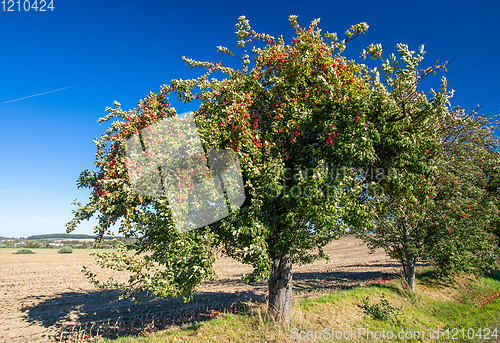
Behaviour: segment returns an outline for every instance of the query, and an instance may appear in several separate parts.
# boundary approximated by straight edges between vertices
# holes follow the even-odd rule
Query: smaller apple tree
[[[429,233],[426,239],[426,249],[428,258],[436,268],[438,275],[448,278],[459,272],[476,273],[497,268],[496,259],[498,255],[498,239],[495,234],[500,213],[499,190],[498,178],[500,169],[500,141],[494,135],[495,126],[490,119],[483,115],[478,115],[476,111],[467,115],[463,109],[459,107],[444,125],[441,155],[436,161],[436,175],[433,180],[435,188],[434,206],[422,224],[422,229]]]
[[[376,225],[370,233],[361,236],[371,249],[382,248],[393,258],[400,262],[409,288],[415,292],[415,268],[417,262],[425,259],[425,240],[428,233],[423,230],[421,225],[434,205],[435,190],[432,181],[435,174],[435,160],[440,150],[440,122],[453,115],[450,110],[450,100],[453,93],[446,89],[446,78],[441,79],[441,91],[430,90],[430,97],[418,88],[423,79],[441,70],[446,70],[447,63],[434,65],[424,69],[419,67],[424,57],[424,46],[420,47],[418,53],[409,50],[408,45],[397,44],[398,56],[393,54],[386,60],[382,59],[382,48],[380,44],[372,44],[362,55],[382,60],[380,67],[372,69],[365,68],[366,75],[371,85],[371,101],[373,110],[378,116],[373,119],[381,121],[380,142],[375,147],[377,157],[375,168],[385,171],[386,176],[370,182],[376,183],[382,191],[378,197],[366,197],[365,201],[376,209],[370,222]]]

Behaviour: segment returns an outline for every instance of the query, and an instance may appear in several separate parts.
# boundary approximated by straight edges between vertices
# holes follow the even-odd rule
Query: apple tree
[[[431,181],[435,174],[435,159],[440,150],[440,123],[453,114],[450,111],[450,102],[453,92],[446,90],[446,79],[442,79],[440,91],[430,90],[430,97],[418,87],[426,77],[446,68],[447,63],[422,69],[420,65],[425,55],[424,46],[420,47],[418,52],[410,51],[407,45],[397,44],[398,57],[394,53],[386,60],[382,59],[382,46],[373,44],[362,54],[382,61],[380,67],[371,69],[365,68],[365,77],[369,78],[372,112],[380,114],[375,118],[380,122],[379,143],[375,146],[376,156],[375,168],[385,171],[384,176],[375,180],[367,180],[377,184],[380,190],[376,197],[367,197],[365,201],[375,208],[374,215],[369,221],[375,225],[370,233],[362,233],[362,237],[371,249],[383,248],[389,256],[400,262],[409,288],[415,291],[415,266],[418,261],[425,259],[425,241],[426,233],[420,226],[433,206],[435,190]]]
[[[371,217],[372,205],[359,199],[374,185],[368,185],[353,171],[375,163],[377,145],[383,144],[379,132],[385,130],[385,111],[398,109],[388,95],[382,92],[372,95],[371,81],[363,77],[362,67],[342,56],[347,43],[365,32],[369,26],[364,23],[355,25],[346,31],[346,38],[340,41],[335,33],[322,34],[316,19],[306,28],[299,27],[296,16],[289,16],[295,35],[289,45],[282,39],[253,31],[245,17],[239,17],[236,34],[242,53],[238,55],[225,47],[218,47],[220,52],[241,60],[241,70],[220,63],[202,62],[184,58],[188,66],[206,69],[205,73],[198,78],[186,80],[175,79],[161,87],[158,93],[152,92],[132,110],[124,110],[117,101],[100,122],[111,122],[105,134],[95,141],[97,148],[94,170],[82,171],[77,186],[91,189],[91,194],[86,204],[77,203],[74,219],[67,224],[69,232],[80,222],[97,215],[99,222],[95,230],[101,236],[114,225],[119,225],[119,234],[135,239],[134,244],[121,246],[117,252],[96,254],[100,266],[130,273],[125,284],[112,279],[102,283],[94,272],[87,270],[88,277],[99,287],[120,287],[130,297],[145,290],[160,297],[181,296],[189,299],[193,291],[202,281],[216,277],[213,268],[216,249],[254,268],[251,274],[243,276],[246,281],[269,280],[269,314],[272,319],[284,323],[290,322],[292,290],[292,267],[294,263],[309,263],[324,256],[323,247],[344,233],[347,227]],[[162,121],[180,118],[169,99],[173,93],[183,102],[197,101],[201,106],[192,114],[204,149],[231,149],[238,158],[244,182],[244,204],[224,218],[196,230],[180,232],[176,229],[170,201],[166,194],[149,195],[137,194],[132,187],[126,154],[127,144],[133,137]],[[259,43],[262,47],[246,50],[249,43]],[[191,187],[179,181],[179,187]]]
[[[422,224],[422,229],[427,232],[426,247],[428,258],[435,267],[438,274],[443,277],[449,277],[458,272],[476,273],[498,267],[496,260],[498,256],[498,238],[495,234],[500,213],[499,185],[498,181],[500,161],[500,142],[494,134],[496,127],[490,118],[475,111],[467,115],[461,107],[454,108],[454,115],[443,126],[441,154],[436,160],[436,175],[433,181],[435,189],[434,206]]]
[[[430,90],[432,97],[428,98],[418,87],[422,80],[438,70],[445,70],[447,63],[422,69],[417,68],[424,55],[423,46],[417,55],[404,45],[398,45],[399,59],[393,55],[382,63],[380,70],[382,75],[379,82],[379,70],[373,69],[370,74],[379,86],[379,91],[374,88],[375,93],[389,94],[394,100],[390,109],[386,111],[388,127],[395,125],[394,129],[381,134],[383,145],[376,147],[378,167],[391,170],[390,176],[376,181],[382,190],[382,196],[368,199],[376,209],[374,218],[375,228],[370,234],[364,234],[363,238],[372,249],[381,248],[401,263],[410,290],[415,291],[415,264],[419,261],[432,261],[441,275],[449,275],[458,271],[471,271],[486,267],[493,267],[496,254],[491,232],[498,217],[498,190],[496,183],[498,172],[498,141],[493,134],[494,127],[486,119],[474,113],[467,116],[462,108],[452,108],[450,102],[454,91],[448,91],[446,78],[442,77],[440,91]],[[372,45],[367,53],[376,59],[381,57],[381,46]]]

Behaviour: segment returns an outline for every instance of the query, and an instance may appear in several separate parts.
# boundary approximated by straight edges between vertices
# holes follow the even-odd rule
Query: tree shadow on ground
[[[391,262],[381,263],[372,263],[368,265],[359,263],[357,264],[352,264],[345,267],[373,267],[392,268],[401,268],[401,267],[400,263],[393,261],[389,261]]]
[[[191,324],[214,318],[224,313],[234,313],[248,308],[252,302],[266,302],[267,282],[261,282],[251,286],[248,290],[237,289],[241,281],[227,279],[209,282],[206,284],[219,286],[224,289],[234,288],[236,291],[196,292],[191,302],[184,303],[182,298],[173,298],[159,299],[146,295],[141,297],[142,303],[138,304],[128,299],[120,299],[120,292],[116,290],[108,290],[91,292],[83,291],[64,292],[51,297],[43,298],[32,296],[24,298],[24,302],[34,304],[22,308],[26,321],[47,328],[47,339],[66,340],[82,336],[86,342],[99,337],[115,338],[123,336],[147,334],[174,325]],[[293,277],[294,281],[294,288],[297,293],[345,289],[353,288],[369,280],[393,278],[400,275],[390,272],[366,271],[338,271],[336,272],[295,272]],[[392,263],[379,265],[381,267],[395,267]],[[342,268],[361,267],[368,265],[350,265]]]
[[[342,290],[349,289],[360,286],[363,283],[371,280],[392,279],[400,276],[399,273],[388,271],[389,272],[371,271],[341,271],[333,272],[298,272],[293,274],[294,281],[293,286],[296,291],[300,293],[305,293],[318,292],[328,290]],[[379,265],[382,267],[393,267],[392,263],[385,265]],[[346,266],[348,267],[359,266],[357,265]]]
[[[246,302],[258,300],[259,296],[255,292],[247,291],[241,291],[236,293],[224,292],[204,292],[200,294],[195,294],[192,301],[184,304],[182,297],[174,298],[158,299],[147,295],[141,297],[141,305],[127,299],[120,299],[120,292],[116,290],[106,290],[93,292],[65,292],[43,300],[36,305],[22,308],[26,321],[50,329],[47,333],[46,338],[66,340],[76,335],[86,335],[87,339],[100,337],[115,338],[122,336],[146,334],[150,332],[174,325],[199,322],[217,317],[223,313],[234,313],[242,309]],[[24,301],[33,302],[31,297],[26,297]]]
[[[497,281],[500,281],[500,270],[494,270],[496,271],[491,271],[485,274],[486,279],[487,278],[490,278]]]

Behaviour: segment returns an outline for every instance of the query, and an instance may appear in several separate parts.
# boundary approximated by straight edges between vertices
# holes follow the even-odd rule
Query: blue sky
[[[348,46],[346,56],[357,59],[362,49],[372,43],[382,43],[386,56],[392,52],[397,42],[406,43],[415,51],[421,43],[426,45],[426,67],[438,60],[444,61],[456,58],[448,69],[449,86],[456,90],[453,103],[469,110],[478,104],[483,105],[482,112],[500,113],[499,87],[500,71],[500,30],[496,22],[500,7],[497,2],[466,1],[351,1],[241,1],[235,2],[135,0],[95,1],[53,0],[54,10],[45,12],[3,11],[0,3],[0,31],[2,47],[0,57],[0,113],[1,127],[0,144],[0,236],[17,237],[65,231],[65,223],[71,219],[72,201],[76,198],[85,203],[89,193],[76,187],[76,181],[81,171],[92,167],[95,150],[93,139],[100,136],[105,127],[97,123],[97,119],[105,114],[104,110],[116,100],[126,109],[135,107],[137,101],[174,78],[187,78],[197,76],[198,72],[189,70],[181,60],[182,55],[201,60],[222,61],[232,65],[238,62],[216,52],[217,44],[235,48],[235,24],[239,15],[246,15],[254,30],[277,36],[282,34],[289,43],[293,32],[287,18],[291,14],[298,15],[299,24],[306,27],[314,18],[321,18],[320,28],[341,34],[353,24],[364,21],[371,25],[368,33]],[[74,233],[93,233],[92,223],[83,223]],[[195,109],[172,101],[173,105],[182,112]]]

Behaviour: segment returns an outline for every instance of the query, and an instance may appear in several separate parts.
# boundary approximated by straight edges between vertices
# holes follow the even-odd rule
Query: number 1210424
[[[20,12],[37,11],[41,12],[52,11],[54,10],[53,0],[48,1],[44,0],[3,0],[0,2],[2,11],[7,12]]]

